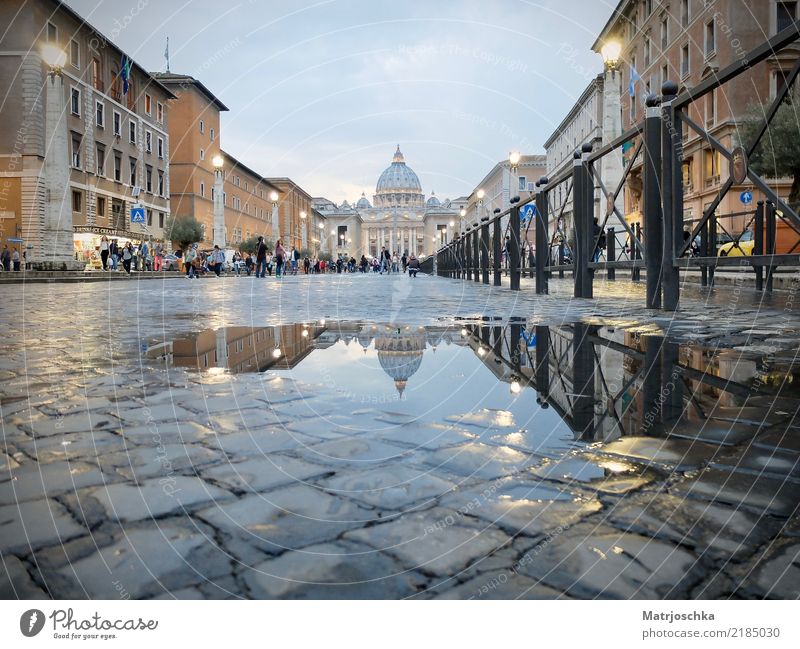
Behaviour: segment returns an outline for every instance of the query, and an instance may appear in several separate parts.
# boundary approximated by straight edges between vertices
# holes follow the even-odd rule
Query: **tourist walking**
[[[100,242],[100,254],[102,266],[102,270],[106,272],[108,268],[109,248],[109,242],[107,236],[103,235]]]
[[[0,263],[2,263],[3,271],[10,272],[12,268],[11,259],[11,254],[6,243],[0,257]]]
[[[14,272],[20,272],[20,256],[19,252],[15,246],[12,253],[12,263]]]
[[[122,260],[124,269],[130,276],[131,272],[131,266],[133,258],[134,251],[131,243],[127,242],[123,248],[122,253]]]
[[[392,254],[392,272],[394,273],[398,273],[399,271],[399,259],[397,253]]]
[[[290,255],[291,269],[291,275],[297,275],[298,264],[300,256],[299,252],[294,245],[292,247]]]
[[[410,257],[408,264],[408,272],[410,277],[416,277],[418,270],[419,272],[420,265],[419,260],[412,254]]]
[[[218,245],[215,245],[213,251],[211,255],[211,262],[209,266],[213,271],[217,277],[220,277],[220,273],[223,267],[224,262],[225,258],[225,253],[220,249]]]
[[[163,256],[162,249],[160,244],[155,247],[155,251],[153,265],[153,271],[162,271]]]
[[[256,248],[256,269],[255,278],[262,278],[266,277],[267,257],[267,249],[262,236],[258,236],[258,242]]]
[[[282,278],[283,274],[285,274],[284,267],[286,259],[286,252],[281,240],[278,238],[275,248],[275,254],[274,258],[277,278]]]
[[[184,258],[185,276],[189,279],[196,277],[194,262],[198,255],[195,244],[186,251]]]
[[[109,256],[111,260],[111,270],[116,271],[118,267],[119,255],[120,251],[119,250],[117,239],[112,239],[109,245]]]

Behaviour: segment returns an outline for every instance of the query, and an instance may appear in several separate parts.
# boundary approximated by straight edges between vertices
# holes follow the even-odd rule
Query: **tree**
[[[772,178],[792,177],[792,184],[788,199],[789,205],[796,210],[800,205],[800,138],[798,134],[800,127],[800,115],[798,115],[796,102],[787,102],[781,105],[769,125],[767,130],[749,160],[750,167],[759,175]],[[743,146],[749,146],[763,126],[768,106],[755,105],[750,107],[739,125],[739,139]]]
[[[185,249],[193,244],[202,240],[204,236],[204,231],[201,223],[192,216],[172,216],[168,221],[165,228],[166,238],[170,241],[178,244],[181,250]]]
[[[240,243],[238,247],[240,252],[253,254],[256,253],[258,244],[258,236],[252,236],[245,240]],[[272,249],[272,242],[266,238],[264,241],[268,249]]]

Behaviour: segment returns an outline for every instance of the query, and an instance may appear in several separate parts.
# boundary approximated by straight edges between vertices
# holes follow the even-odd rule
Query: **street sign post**
[[[747,205],[752,202],[753,198],[752,192],[748,191],[743,191],[740,195],[740,200],[743,204]]]
[[[525,222],[533,218],[536,214],[536,207],[534,203],[529,203],[524,205],[520,209],[520,214],[521,220]]]
[[[145,211],[145,207],[135,206],[131,207],[130,220],[132,224],[143,224],[146,222]]]

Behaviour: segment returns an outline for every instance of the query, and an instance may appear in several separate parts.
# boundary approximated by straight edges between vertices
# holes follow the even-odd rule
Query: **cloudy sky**
[[[289,176],[315,196],[353,200],[365,191],[370,200],[379,174],[389,163],[398,142],[410,166],[418,173],[425,193],[450,198],[470,192],[493,165],[515,148],[525,153],[542,153],[544,142],[603,64],[589,48],[616,4],[607,0],[460,0],[228,0],[66,0],[69,5],[107,35],[118,34],[114,40],[148,70],[165,70],[164,47],[170,37],[171,71],[195,75],[231,109],[222,117],[222,147],[265,176]]]

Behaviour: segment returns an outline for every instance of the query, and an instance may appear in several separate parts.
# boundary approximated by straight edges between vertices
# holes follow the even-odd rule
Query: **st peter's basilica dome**
[[[402,209],[411,208],[415,209],[423,207],[425,197],[422,193],[421,184],[417,175],[406,163],[398,145],[391,164],[380,176],[377,182],[374,198],[374,206],[380,208],[390,208],[397,207]]]

